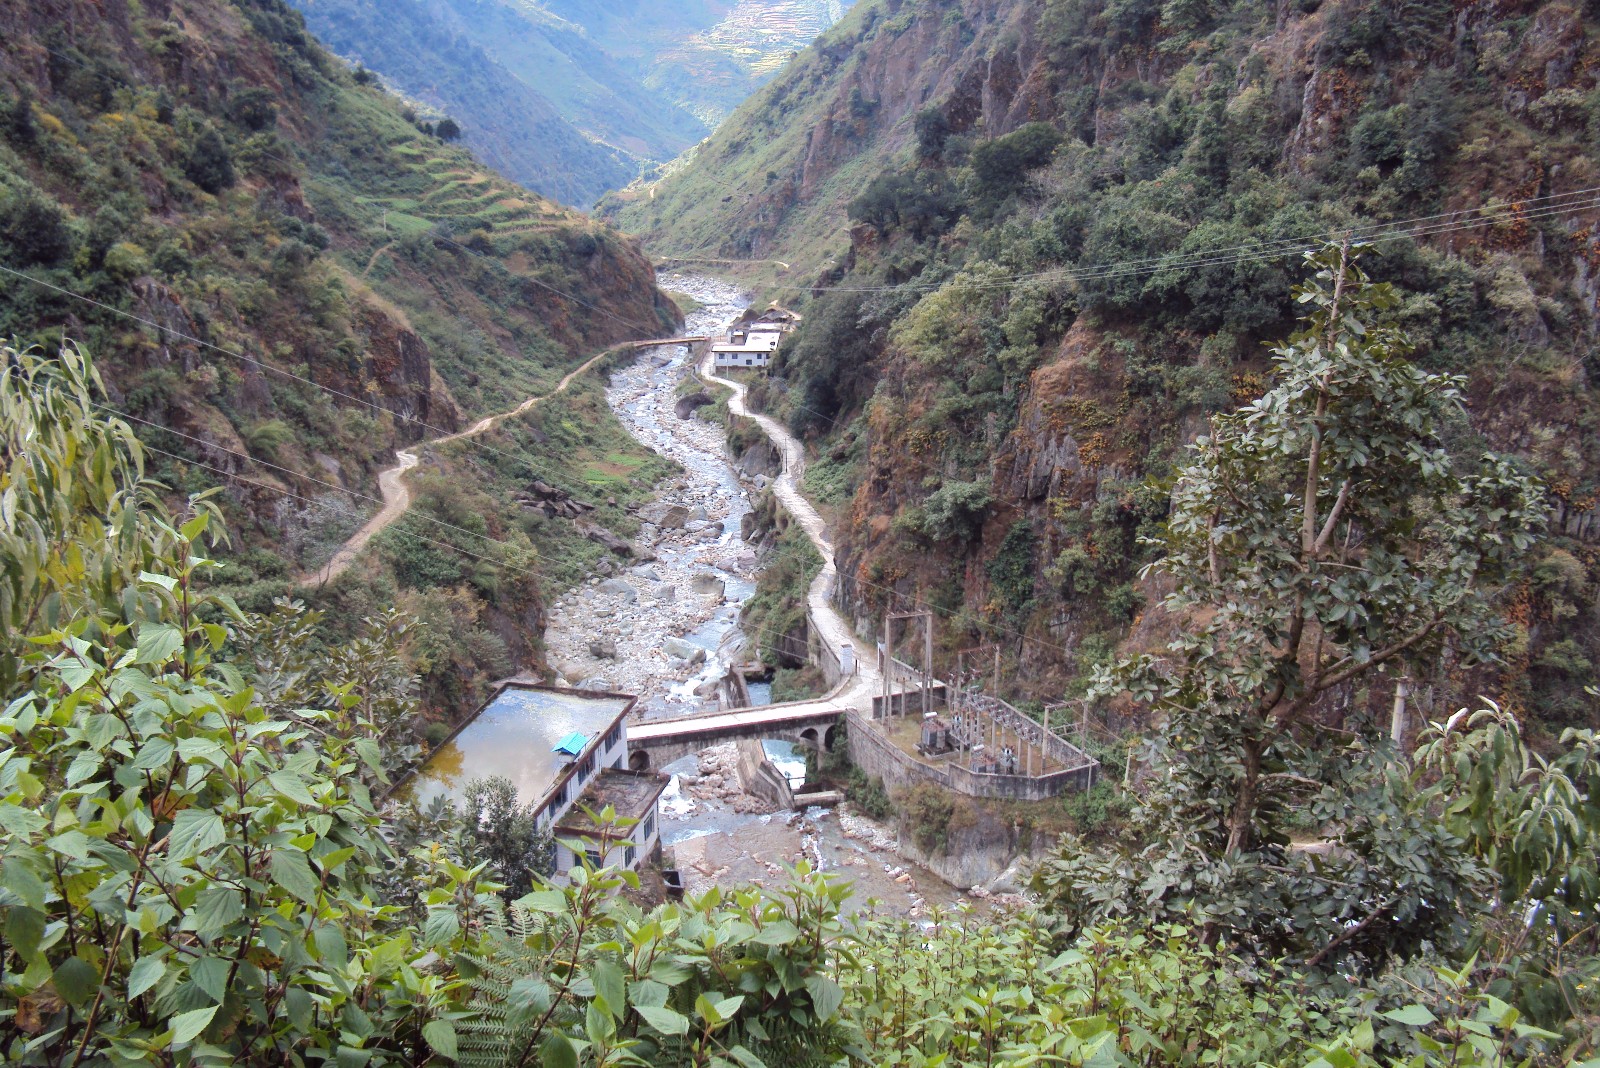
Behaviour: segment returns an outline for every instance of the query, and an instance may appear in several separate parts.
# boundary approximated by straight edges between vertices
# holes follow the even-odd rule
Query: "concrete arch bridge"
[[[629,724],[627,733],[630,767],[634,770],[653,770],[709,747],[727,741],[781,739],[822,751],[832,751],[840,724],[850,706],[826,698],[814,700],[723,711]]]

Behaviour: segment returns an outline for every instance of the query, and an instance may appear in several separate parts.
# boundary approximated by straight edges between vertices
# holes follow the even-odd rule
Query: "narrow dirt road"
[[[800,525],[825,564],[808,589],[808,611],[822,638],[836,650],[848,644],[855,648],[861,644],[849,625],[833,607],[832,597],[837,575],[834,551],[824,519],[798,489],[805,467],[803,446],[788,430],[771,417],[748,409],[745,384],[715,375],[714,356],[708,351],[698,371],[702,378],[733,390],[728,407],[733,414],[755,420],[783,457],[783,471],[772,484],[779,502]],[[830,702],[847,703],[871,713],[872,697],[881,692],[882,682],[875,655],[862,655],[863,650],[856,648],[856,674],[818,703]]]
[[[343,574],[370,540],[404,515],[413,499],[405,480],[406,474],[418,465],[422,449],[476,437],[486,432],[502,421],[525,413],[540,403],[565,391],[576,378],[607,357],[623,349],[637,349],[669,344],[681,344],[684,339],[657,339],[616,345],[597,354],[564,376],[552,391],[526,399],[514,408],[481,419],[464,430],[420,443],[396,452],[396,465],[380,472],[379,482],[383,506],[342,545],[320,570],[300,576],[300,585],[322,585]]]

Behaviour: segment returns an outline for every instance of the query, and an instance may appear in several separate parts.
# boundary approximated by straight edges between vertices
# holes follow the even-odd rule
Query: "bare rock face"
[[[371,300],[358,305],[356,326],[365,344],[364,372],[378,385],[377,402],[400,418],[406,440],[415,440],[427,435],[427,426],[451,431],[459,428],[460,414],[437,378],[428,345],[399,315]]]
[[[770,477],[777,475],[782,469],[782,458],[775,446],[764,437],[761,441],[749,447],[740,455],[735,463],[736,470],[747,478]]]

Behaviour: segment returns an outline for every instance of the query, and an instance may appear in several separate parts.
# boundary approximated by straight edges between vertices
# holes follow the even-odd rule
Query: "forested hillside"
[[[267,610],[275,597],[302,595],[327,612],[317,641],[349,639],[364,618],[398,604],[426,622],[407,646],[436,716],[472,707],[488,681],[537,660],[542,621],[541,582],[566,583],[605,553],[566,521],[515,504],[535,477],[599,504],[596,520],[626,526],[617,498],[643,492],[656,470],[613,422],[593,381],[477,445],[427,451],[411,481],[418,505],[338,579],[318,589],[305,580],[377,505],[376,471],[393,463],[394,447],[435,437],[552,388],[564,373],[617,340],[659,335],[679,313],[655,290],[650,265],[629,241],[490,173],[463,151],[421,130],[391,95],[323,50],[279,0],[185,0],[137,4],[57,1],[0,7],[0,334],[50,350],[68,338],[96,356],[112,407],[151,445],[148,471],[177,494],[224,485],[234,534],[216,581],[247,610]],[[617,472],[645,469],[638,488]]]
[[[1126,0],[879,0],[861,5],[727,122],[687,165],[647,191],[616,198],[606,208],[661,252],[791,261],[792,273],[753,264],[750,278],[786,301],[805,301],[806,324],[782,352],[766,401],[815,438],[811,483],[844,517],[842,572],[851,604],[870,619],[892,598],[929,600],[949,619],[948,650],[998,638],[1009,651],[1018,688],[1046,699],[1081,693],[1082,679],[1130,636],[1141,646],[1165,640],[1171,622],[1151,605],[1164,588],[1137,579],[1167,510],[1171,470],[1208,415],[1260,395],[1269,341],[1287,335],[1303,249],[1350,234],[1375,241],[1363,264],[1402,295],[1397,313],[1421,368],[1463,376],[1465,407],[1445,436],[1461,449],[1504,448],[1547,483],[1553,529],[1505,591],[1513,626],[1496,672],[1472,674],[1448,655],[1416,686],[1426,708],[1469,692],[1501,693],[1551,727],[1590,721],[1600,642],[1597,625],[1597,318],[1600,11],[1592,4],[1341,0],[1300,3]],[[1394,688],[1382,681],[1329,696],[1334,708],[1379,708]]]

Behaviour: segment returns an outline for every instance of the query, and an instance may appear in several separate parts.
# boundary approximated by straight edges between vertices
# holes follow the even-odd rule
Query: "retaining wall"
[[[767,759],[761,740],[741,740],[736,743],[738,756],[737,769],[741,785],[744,791],[786,811],[792,810],[795,806],[793,790],[787,778]]]
[[[1095,784],[1099,764],[1094,763],[1041,776],[1002,775],[974,772],[956,762],[958,757],[939,762],[924,761],[907,754],[882,734],[860,714],[853,711],[847,715],[849,757],[867,775],[881,779],[889,790],[907,790],[921,783],[933,783],[972,797],[1038,801],[1070,792],[1086,791]]]

